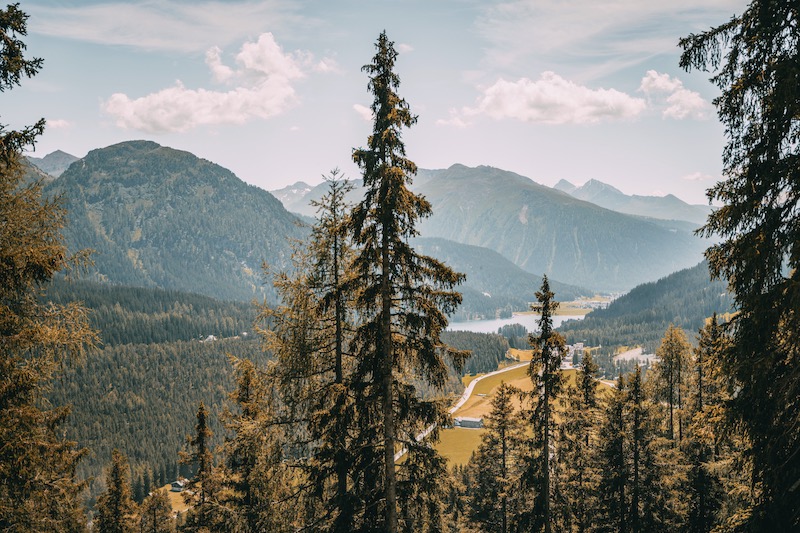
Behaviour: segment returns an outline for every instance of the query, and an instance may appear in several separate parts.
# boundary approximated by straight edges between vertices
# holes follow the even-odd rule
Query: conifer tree
[[[207,418],[208,414],[203,402],[200,402],[196,416],[197,421],[194,435],[187,436],[186,443],[191,451],[187,452],[181,452],[181,463],[195,466],[196,470],[186,487],[184,494],[184,501],[192,506],[187,517],[186,531],[201,531],[213,525],[215,521],[213,515],[214,506],[211,500],[214,496],[216,483],[213,460],[213,455],[210,448],[213,434],[208,425]],[[157,521],[153,519],[154,528]]]
[[[146,497],[140,507],[139,518],[139,526],[138,531],[142,533],[169,533],[175,530],[175,524],[172,515],[172,507],[166,490],[162,488],[152,492]],[[211,531],[208,529],[197,529],[191,528],[187,531]]]
[[[559,459],[563,466],[561,483],[565,501],[561,513],[563,517],[562,530],[572,529],[582,533],[590,530],[594,511],[596,507],[597,487],[599,480],[599,471],[595,458],[597,443],[597,430],[599,423],[599,403],[597,390],[598,384],[597,378],[598,368],[591,354],[587,352],[582,359],[580,368],[577,374],[575,387],[570,387],[565,395],[565,409],[558,433],[558,443]]]
[[[350,226],[357,251],[353,264],[354,284],[359,289],[355,306],[360,319],[354,340],[357,362],[354,372],[356,403],[359,407],[360,434],[366,478],[359,481],[369,492],[364,503],[374,518],[368,518],[365,529],[395,533],[398,529],[395,451],[404,444],[412,455],[417,447],[416,433],[433,424],[446,420],[442,403],[420,402],[414,387],[406,382],[405,375],[412,374],[435,387],[443,386],[447,373],[445,354],[459,367],[465,354],[448,349],[439,338],[447,323],[447,317],[461,301],[460,295],[451,289],[464,278],[435,259],[416,253],[407,241],[417,234],[416,222],[431,213],[430,203],[407,188],[417,166],[405,156],[401,130],[417,122],[407,103],[395,93],[400,81],[394,70],[397,53],[384,32],[379,36],[373,61],[362,68],[369,76],[368,87],[374,98],[371,108],[375,117],[367,148],[354,149],[353,158],[362,170],[366,190],[364,199],[353,208]]]
[[[597,521],[597,531],[626,533],[630,531],[628,517],[629,463],[627,459],[628,452],[626,442],[626,404],[627,398],[626,383],[621,373],[605,406],[601,425],[598,452],[598,461],[602,466],[599,487],[599,514]]]
[[[533,508],[520,516],[521,524],[533,530],[543,530],[547,533],[552,531],[554,519],[553,505],[554,479],[552,475],[555,466],[553,462],[556,428],[556,422],[554,416],[555,404],[563,388],[563,376],[560,368],[566,351],[566,341],[553,327],[553,315],[558,306],[558,302],[554,300],[554,294],[550,289],[548,278],[544,276],[540,290],[536,292],[537,302],[531,307],[541,315],[538,321],[538,334],[529,334],[529,342],[533,350],[529,371],[529,375],[533,383],[533,389],[530,395],[531,408],[527,414],[532,426],[532,436],[528,444],[526,471],[523,478],[523,484],[528,490],[535,491]]]
[[[51,530],[80,531],[85,527],[85,516],[79,494],[83,487],[75,478],[75,468],[84,452],[65,439],[60,427],[70,411],[64,407],[47,408],[42,399],[51,379],[64,363],[81,358],[98,337],[90,328],[85,308],[78,304],[56,305],[47,302],[45,287],[59,271],[80,265],[85,256],[69,257],[60,232],[65,224],[65,213],[57,201],[43,199],[40,183],[25,183],[22,150],[32,148],[37,136],[44,131],[44,119],[34,125],[18,130],[8,130],[0,123],[0,481],[0,530],[35,531]],[[19,3],[0,9],[0,92],[5,92],[38,72],[42,65],[42,59],[25,57],[25,44],[21,38],[27,35],[27,15],[19,9]]]
[[[667,426],[667,437],[671,440],[676,440],[675,426],[677,422],[677,442],[681,441],[683,437],[684,418],[683,411],[688,376],[689,356],[691,348],[683,330],[671,324],[666,331],[656,354],[659,358],[653,369],[653,382],[656,389],[656,398],[666,403],[668,409]]]
[[[734,343],[723,359],[724,372],[734,380],[737,393],[730,401],[731,412],[745,429],[752,448],[753,486],[759,490],[755,510],[746,521],[752,530],[785,531],[800,528],[800,408],[800,391],[800,253],[800,182],[798,178],[800,95],[798,91],[797,56],[800,49],[799,12],[795,2],[752,0],[743,13],[712,29],[682,39],[681,67],[713,71],[712,82],[722,91],[715,103],[728,140],[722,156],[724,179],[708,191],[709,200],[718,200],[724,205],[711,214],[701,233],[722,239],[706,251],[712,276],[727,278],[739,312],[732,321]]]
[[[486,530],[506,533],[511,530],[509,517],[514,514],[514,492],[519,480],[519,451],[523,440],[522,421],[516,412],[513,400],[518,392],[503,382],[495,393],[492,401],[490,414],[485,417],[485,425],[486,431],[482,437],[481,443],[471,459],[469,464],[474,473],[474,484],[471,488],[469,503],[471,520]]]
[[[127,457],[115,449],[112,453],[112,462],[105,479],[106,491],[98,498],[94,523],[94,529],[100,533],[128,533],[134,531],[134,517],[136,506],[132,499],[131,492],[129,467]]]
[[[284,443],[291,442],[276,417],[278,410],[275,406],[278,392],[267,388],[264,374],[251,361],[232,358],[238,388],[230,395],[238,412],[225,414],[225,426],[232,434],[223,447],[226,460],[221,501],[215,510],[214,517],[223,528],[250,533],[265,531],[286,532],[297,530],[299,517],[297,508],[294,476],[284,450]]]

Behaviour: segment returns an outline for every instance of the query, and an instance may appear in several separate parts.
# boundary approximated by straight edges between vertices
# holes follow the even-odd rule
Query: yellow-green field
[[[453,417],[472,417],[479,418],[484,417],[491,412],[491,401],[498,387],[504,382],[517,388],[526,391],[532,391],[532,383],[527,373],[529,367],[525,365],[510,371],[486,378],[477,383],[469,400],[453,414]],[[466,464],[472,453],[480,443],[484,430],[480,429],[451,428],[440,431],[440,439],[435,448],[448,460],[451,465]],[[574,386],[577,372],[573,370],[565,370],[565,387]],[[600,382],[599,392],[601,396],[606,396],[611,390],[611,386],[605,382]],[[471,376],[470,381],[475,379],[479,376]]]

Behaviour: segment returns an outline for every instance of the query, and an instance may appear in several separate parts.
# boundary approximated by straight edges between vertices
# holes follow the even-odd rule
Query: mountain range
[[[669,221],[618,212],[539,184],[526,177],[496,168],[483,166],[473,168],[458,164],[443,170],[420,170],[412,184],[412,190],[425,196],[433,205],[433,215],[419,224],[422,237],[435,237],[493,250],[528,272],[547,275],[568,284],[610,291],[623,291],[698,263],[708,243],[692,234],[696,224],[689,221]],[[290,211],[309,216],[315,213],[310,201],[321,197],[325,189],[324,185],[313,187],[300,182],[273,192]],[[350,200],[357,201],[363,193],[357,186],[351,193]]]
[[[568,181],[562,179],[552,188],[566,193],[581,200],[587,201],[617,212],[665,220],[681,220],[690,222],[697,227],[704,224],[712,208],[706,205],[691,205],[670,194],[663,196],[650,196],[628,195],[608,184],[592,179],[580,186],[576,186]]]
[[[31,156],[26,157],[31,163],[44,172],[53,177],[58,177],[74,162],[80,159],[75,156],[59,150],[48,154],[42,158],[38,158]]]
[[[129,141],[90,152],[46,185],[47,192],[63,196],[71,222],[65,233],[70,249],[95,249],[93,277],[115,283],[183,290],[225,299],[249,300],[271,294],[261,269],[262,261],[279,268],[289,265],[291,239],[303,239],[309,232],[299,218],[316,215],[309,200],[322,198],[326,185],[310,186],[302,182],[271,193],[246,184],[229,171],[194,155],[146,141]],[[491,309],[516,308],[530,299],[543,272],[562,287],[563,295],[585,295],[597,290],[623,291],[697,263],[708,243],[692,235],[693,222],[662,220],[617,212],[536,183],[526,177],[496,168],[455,165],[443,170],[420,170],[411,187],[428,198],[434,214],[420,223],[422,249],[470,275],[461,289],[465,295],[465,314],[487,315]],[[363,188],[355,187],[348,199],[352,204],[361,199]],[[66,162],[73,157],[62,153],[57,158]],[[50,157],[30,161],[39,165]]]

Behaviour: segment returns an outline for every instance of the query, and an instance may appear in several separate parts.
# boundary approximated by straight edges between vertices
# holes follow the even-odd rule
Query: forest
[[[711,277],[726,282],[734,311],[722,317],[713,312],[696,330],[674,322],[659,332],[658,361],[644,374],[638,366],[601,388],[597,363],[587,354],[569,379],[562,369],[567,339],[552,326],[558,303],[546,275],[536,293],[537,331],[528,334],[530,388],[498,387],[480,445],[466,465],[451,468],[435,447],[441,429],[453,424],[447,409],[464,373],[494,369],[504,349],[521,341],[517,327],[480,337],[444,331],[463,298],[457,290],[465,275],[412,247],[418,224],[431,215],[431,203],[406,187],[417,167],[407,155],[402,133],[418,121],[399,91],[395,45],[383,31],[376,40],[374,57],[363,67],[372,101],[372,135],[351,154],[363,175],[364,199],[350,207],[343,200],[350,186],[332,170],[309,237],[296,245],[284,269],[269,271],[278,304],[242,305],[174,292],[66,281],[91,267],[90,251],[68,253],[63,233],[68,213],[61,203],[44,195],[42,182],[26,182],[21,153],[44,131],[44,119],[16,131],[0,125],[0,528],[5,531],[459,532],[650,531],[797,531],[800,527],[800,249],[797,169],[800,104],[797,91],[798,9],[793,4],[753,0],[742,14],[720,26],[681,39],[683,69],[709,70],[722,95],[715,102],[729,142],[723,154],[724,176],[707,194],[724,205],[711,214],[700,232],[720,239],[705,252]],[[0,90],[11,90],[41,70],[44,61],[26,56],[27,15],[14,3],[0,11]],[[184,512],[175,515],[160,483],[185,475]],[[636,309],[645,298],[634,294],[618,308]],[[157,447],[148,446],[143,429],[163,436]],[[152,408],[162,401],[176,407],[162,418]],[[83,476],[105,463],[97,481]]]

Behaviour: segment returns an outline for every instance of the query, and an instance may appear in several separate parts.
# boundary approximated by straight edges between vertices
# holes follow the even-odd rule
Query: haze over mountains
[[[426,196],[433,206],[433,215],[419,224],[422,237],[435,237],[494,250],[527,272],[542,273],[565,283],[604,290],[627,290],[640,283],[655,280],[672,272],[698,264],[708,243],[690,233],[698,224],[686,221],[666,222],[617,212],[536,183],[524,176],[491,167],[470,168],[460,164],[443,170],[419,170],[411,189]],[[310,216],[315,213],[310,201],[321,197],[325,186],[312,187],[301,182],[273,192],[290,211]],[[362,195],[357,187],[351,194],[353,201]]]
[[[271,193],[245,183],[224,168],[190,154],[145,141],[131,141],[92,151],[81,160],[62,153],[30,161],[47,169],[46,161],[77,162],[46,186],[49,193],[64,195],[71,222],[65,233],[71,249],[94,248],[95,278],[117,283],[185,290],[225,299],[247,300],[270,293],[261,271],[262,260],[279,268],[287,265],[292,252],[288,240],[302,238],[308,233],[293,213],[313,217],[316,213],[309,201],[322,197],[327,185],[310,186],[302,182]],[[622,291],[699,263],[707,243],[689,233],[698,222],[648,219],[611,210],[573,196],[590,196],[609,204],[614,197],[619,206],[648,205],[650,214],[668,213],[668,205],[677,205],[679,215],[698,218],[700,209],[673,198],[630,197],[600,182],[590,182],[570,194],[535,183],[527,177],[494,168],[455,165],[443,170],[420,170],[411,187],[428,198],[433,207],[433,215],[420,223],[422,251],[453,263],[454,267],[470,274],[464,286],[465,314],[485,314],[489,308],[518,308],[531,300],[543,272],[558,284],[565,299],[599,290]],[[353,204],[361,198],[362,190],[357,186],[349,195]]]
[[[592,179],[580,186],[576,186],[568,181],[562,179],[552,188],[566,193],[576,198],[590,202],[605,208],[623,213],[666,220],[681,220],[691,222],[699,227],[704,224],[712,209],[709,205],[691,205],[670,194],[663,196],[652,196],[628,195],[608,184]]]

